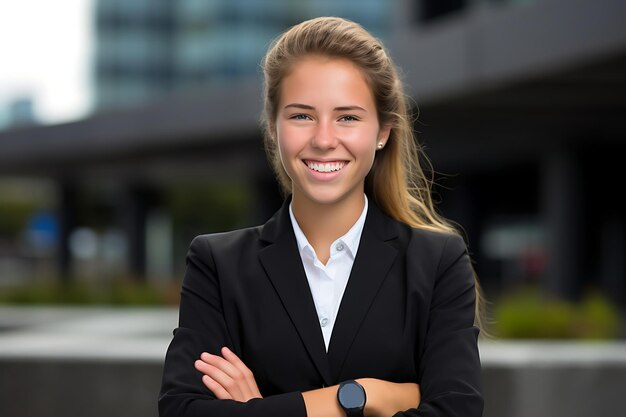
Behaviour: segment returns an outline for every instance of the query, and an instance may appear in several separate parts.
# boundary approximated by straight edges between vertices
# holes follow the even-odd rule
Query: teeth
[[[332,172],[340,170],[345,166],[345,162],[322,163],[307,162],[306,163],[309,168],[316,171],[321,172]]]

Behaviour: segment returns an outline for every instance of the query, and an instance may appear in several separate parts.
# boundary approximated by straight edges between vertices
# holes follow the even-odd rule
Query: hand
[[[194,365],[196,369],[203,374],[202,380],[205,386],[219,399],[231,399],[236,401],[245,402],[253,398],[262,398],[253,374],[247,366],[227,347],[223,347],[221,351],[223,357],[216,355],[212,355],[205,352],[201,354],[200,359],[196,361]]]
[[[388,417],[392,416],[398,412],[418,407],[421,400],[420,386],[415,383],[397,383],[371,378],[357,379],[357,381],[362,384],[366,392],[367,398],[365,410],[366,417]]]

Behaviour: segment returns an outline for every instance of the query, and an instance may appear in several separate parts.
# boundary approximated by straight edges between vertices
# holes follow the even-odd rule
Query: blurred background
[[[103,414],[132,410],[133,415],[154,415],[162,359],[176,320],[176,308],[188,244],[195,235],[261,224],[280,206],[281,197],[263,151],[258,121],[262,105],[259,61],[273,38],[291,25],[315,16],[334,15],[356,20],[385,43],[401,70],[417,116],[415,131],[434,165],[439,212],[461,225],[486,296],[494,341],[482,342],[488,416],[608,415],[625,401],[617,392],[626,392],[626,228],[622,160],[626,150],[626,3],[622,0],[178,0],[66,0],[62,2],[23,0],[0,4],[0,350],[0,410],[1,415],[84,415],[84,405],[53,390],[31,402],[6,402],[3,398],[29,398],[31,378],[46,378],[52,388],[59,377],[80,379],[84,368],[101,369],[101,385],[84,385],[83,398],[97,392]],[[583,406],[564,405],[563,399],[594,386],[598,392]],[[131,381],[134,389],[112,390],[120,381]],[[107,342],[84,345],[101,337]]]

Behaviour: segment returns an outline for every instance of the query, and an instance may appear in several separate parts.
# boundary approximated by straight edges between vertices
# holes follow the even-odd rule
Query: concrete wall
[[[557,417],[561,416],[574,417],[592,416],[597,417],[615,417],[623,414],[626,406],[626,365],[616,366],[606,365],[591,367],[572,364],[568,366],[545,367],[541,366],[485,366],[484,374],[485,417]]]
[[[98,417],[142,417],[157,416],[157,398],[161,378],[162,366],[158,363],[120,361],[75,360],[50,358],[46,360],[36,359],[0,360],[0,416],[7,417],[77,417],[81,416]]]

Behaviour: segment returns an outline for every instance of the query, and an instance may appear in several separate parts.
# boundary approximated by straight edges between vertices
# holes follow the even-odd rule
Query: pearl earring
[[[381,142],[380,142],[377,147],[380,151],[384,146],[385,145]]]

